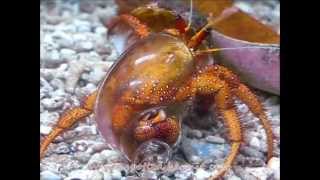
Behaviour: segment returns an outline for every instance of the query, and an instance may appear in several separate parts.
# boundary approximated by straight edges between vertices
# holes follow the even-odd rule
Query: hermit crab
[[[137,35],[138,39],[128,47],[110,69],[100,85],[99,89],[88,95],[82,102],[80,106],[72,108],[61,115],[57,124],[52,131],[43,141],[40,146],[40,158],[43,157],[48,146],[56,137],[82,119],[94,113],[100,132],[112,147],[121,151],[126,158],[131,161],[138,147],[143,143],[152,139],[157,139],[171,146],[177,144],[181,131],[181,120],[179,112],[174,109],[187,101],[191,101],[197,97],[204,97],[210,105],[214,104],[216,110],[222,117],[224,123],[228,129],[228,135],[231,145],[230,151],[221,169],[210,178],[214,179],[221,177],[231,167],[239,151],[243,138],[243,134],[237,111],[234,105],[236,97],[248,106],[254,115],[258,117],[264,128],[267,136],[268,149],[267,156],[268,161],[273,155],[273,138],[272,131],[263,107],[252,91],[239,80],[238,76],[224,66],[210,63],[210,58],[203,58],[210,52],[220,51],[224,49],[208,49],[203,42],[210,29],[218,22],[234,13],[234,9],[226,9],[219,18],[209,20],[207,24],[195,33],[188,22],[172,11],[151,4],[134,9],[130,14],[122,14],[114,21],[110,22],[109,27],[117,27],[117,22],[121,21]],[[154,21],[160,19],[164,22],[158,23]]]

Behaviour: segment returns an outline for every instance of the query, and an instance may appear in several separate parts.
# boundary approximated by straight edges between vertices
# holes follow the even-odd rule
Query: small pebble
[[[248,172],[245,171],[245,169],[239,166],[234,166],[233,169],[234,173],[242,179],[245,180],[257,180],[257,178]]]
[[[91,156],[91,155],[85,152],[76,152],[74,155],[74,159],[78,160],[79,162],[84,164],[88,162]]]
[[[223,138],[215,136],[207,136],[206,139],[207,142],[219,144],[224,144],[225,142],[225,140]]]
[[[189,133],[190,137],[192,137],[201,138],[203,135],[201,131],[196,129],[192,129],[188,131],[190,132]]]
[[[117,169],[113,169],[111,172],[112,179],[116,180],[120,180],[122,177],[121,170]]]
[[[84,42],[79,42],[81,43],[76,44],[75,49],[76,47],[77,52],[86,52],[92,50],[93,48],[94,47],[92,42],[86,41],[82,41]]]
[[[204,170],[200,168],[198,169],[197,170],[194,175],[195,175],[196,179],[199,180],[204,180],[210,177],[211,175],[211,173]]]
[[[55,110],[62,107],[64,102],[64,98],[63,97],[55,96],[57,97],[49,98],[45,98],[41,100],[42,105],[47,109],[50,110]]]
[[[67,61],[76,59],[76,52],[74,50],[70,49],[67,49],[65,48],[60,50],[61,57],[62,59]]]
[[[107,29],[105,27],[101,26],[99,28],[98,26],[95,30],[95,33],[101,35],[102,36],[106,35],[107,31]]]
[[[280,180],[280,158],[272,157],[274,158],[271,158],[268,162],[267,166],[272,169],[274,173],[274,177],[276,180]]]
[[[61,154],[68,154],[70,152],[69,145],[63,142],[59,143],[58,147],[53,150],[54,153]]]
[[[229,176],[228,180],[243,180],[239,177],[234,175],[230,177]]]
[[[178,170],[174,172],[174,177],[177,179],[186,179],[190,178],[193,174],[193,167],[190,165],[179,165],[179,166]]]
[[[92,170],[75,170],[68,174],[68,177],[64,180],[72,180],[76,179],[85,180],[103,180],[103,173],[98,171]]]
[[[143,178],[150,180],[157,180],[157,176],[158,177],[156,172],[154,171],[146,171],[142,173],[142,179],[145,179]]]
[[[261,180],[269,180],[267,179],[273,175],[273,171],[270,169],[265,167],[261,167],[251,168],[246,167],[245,170],[255,177],[260,179]]]
[[[52,86],[53,87],[56,89],[58,89],[63,90],[64,88],[64,83],[61,79],[57,78],[54,78],[54,79],[50,81],[50,83]],[[60,95],[65,95],[65,93],[61,93]],[[56,96],[58,95],[56,94],[55,94]]]
[[[58,175],[50,171],[42,171],[40,174],[40,180],[63,180],[61,179],[63,178]]]
[[[250,146],[256,149],[260,149],[261,148],[260,141],[257,137],[252,137],[249,144]]]
[[[253,148],[246,146],[244,147],[242,147],[240,151],[244,154],[248,156],[260,158],[263,158],[264,157],[263,153],[262,153],[259,151]]]
[[[52,128],[48,126],[40,125],[40,134],[45,135],[47,135],[51,132]]]

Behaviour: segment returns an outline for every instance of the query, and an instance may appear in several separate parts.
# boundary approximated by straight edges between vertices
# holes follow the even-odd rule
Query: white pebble
[[[57,89],[64,89],[64,83],[61,79],[57,78],[54,78],[54,79],[50,81],[50,83],[52,86],[53,87]]]
[[[48,126],[42,125],[40,125],[40,134],[45,135],[47,135],[51,132],[52,128]]]
[[[107,32],[107,29],[105,27],[101,26],[99,27],[98,27],[95,29],[95,33],[100,35],[101,36],[105,36]]]
[[[50,171],[47,170],[40,173],[40,180],[63,180],[61,179],[63,178],[58,175]]]
[[[204,180],[210,177],[211,173],[210,173],[206,171],[201,168],[200,168],[198,169],[197,170],[195,174],[194,174],[197,180]]]
[[[206,141],[212,143],[221,144],[225,143],[225,140],[223,138],[215,136],[207,136],[206,139]]]
[[[273,174],[272,170],[265,167],[249,168],[248,167],[244,169],[252,175],[260,179],[261,180],[266,180]]]
[[[74,50],[70,49],[69,49],[64,48],[60,50],[61,57],[62,59],[67,61],[68,60],[72,60],[76,59],[76,52]]]
[[[260,150],[261,149],[261,145],[260,140],[256,137],[252,137],[249,144],[251,145],[249,146],[256,148],[254,149]]]
[[[92,42],[86,41],[86,42],[84,41],[82,42],[81,42],[77,44],[76,45],[76,49],[78,52],[89,51],[93,49],[93,47],[94,47]]]
[[[44,107],[45,108],[49,110],[52,110],[62,107],[62,106],[64,102],[64,98],[62,97],[60,97],[56,96],[58,97],[49,98],[45,98],[41,100],[41,102]]]
[[[55,123],[59,116],[59,113],[57,112],[52,112],[44,111],[44,112],[40,114],[40,122],[44,124],[45,125],[55,124]]]
[[[121,171],[118,169],[112,169],[111,173],[112,179],[121,179],[122,178]]]
[[[86,41],[87,39],[88,38],[84,35],[82,34],[84,33],[77,33],[79,34],[74,34],[72,37],[75,42],[77,43],[81,41]]]
[[[68,180],[77,179],[86,180],[103,180],[103,173],[100,172],[95,170],[75,170],[68,174],[68,178],[65,179]]]
[[[266,165],[274,171],[274,175],[276,180],[280,180],[280,158],[272,157],[274,158],[272,158],[268,161],[268,165]]]

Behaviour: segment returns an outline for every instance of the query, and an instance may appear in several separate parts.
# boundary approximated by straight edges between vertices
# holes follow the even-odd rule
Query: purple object
[[[222,48],[231,48],[242,47],[238,49],[220,51],[218,61],[223,65],[231,69],[241,77],[241,79],[249,85],[256,88],[273,94],[280,95],[280,45],[276,44],[253,43],[228,37],[216,31],[211,32],[211,37],[214,43],[215,47]]]

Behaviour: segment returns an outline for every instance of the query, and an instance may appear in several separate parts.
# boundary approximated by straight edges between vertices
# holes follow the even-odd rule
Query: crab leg
[[[268,120],[263,108],[261,104],[257,98],[245,85],[241,84],[240,84],[238,88],[236,89],[235,93],[237,97],[247,105],[252,113],[257,117],[258,117],[262,125],[266,132],[267,137],[268,151],[267,158],[267,162],[273,155],[273,134],[271,126]]]
[[[193,97],[197,95],[209,95],[216,94],[213,100],[215,100],[218,109],[223,118],[224,123],[228,128],[229,132],[228,137],[231,142],[231,150],[228,155],[222,167],[212,179],[215,179],[222,176],[232,165],[239,151],[240,145],[242,141],[242,132],[240,122],[234,106],[234,102],[232,98],[232,94],[230,90],[231,89],[227,83],[214,74],[215,72],[215,68],[216,67],[212,66],[208,68],[197,74],[187,83],[186,87],[181,87],[177,94],[175,98],[179,101],[182,101],[189,97]]]
[[[239,151],[242,140],[242,132],[240,122],[235,108],[233,103],[234,103],[230,94],[229,88],[230,87],[226,86],[220,89],[215,97],[216,105],[217,103],[217,108],[219,112],[222,116],[224,123],[228,128],[229,132],[229,139],[231,142],[231,149],[221,169],[219,169],[218,173],[214,175],[211,179],[216,179],[221,176],[224,175],[227,170],[230,169]]]
[[[97,90],[84,99],[82,103],[79,107],[75,107],[69,110],[68,110],[64,113],[62,115],[59,119],[57,124],[50,133],[43,141],[40,145],[40,160],[44,155],[46,150],[49,145],[55,138],[61,134],[66,130],[71,127],[77,122],[90,115],[93,111],[94,106],[97,94]]]
[[[216,65],[214,65],[213,72],[216,76],[221,77],[219,78],[225,81],[226,81],[231,89],[232,94],[233,94],[238,97],[241,101],[247,105],[252,113],[259,119],[264,128],[266,132],[267,137],[268,151],[267,160],[269,160],[273,155],[273,135],[271,126],[268,120],[262,105],[258,99],[244,84],[240,83],[240,81],[237,77],[236,75],[226,68],[222,66]]]

